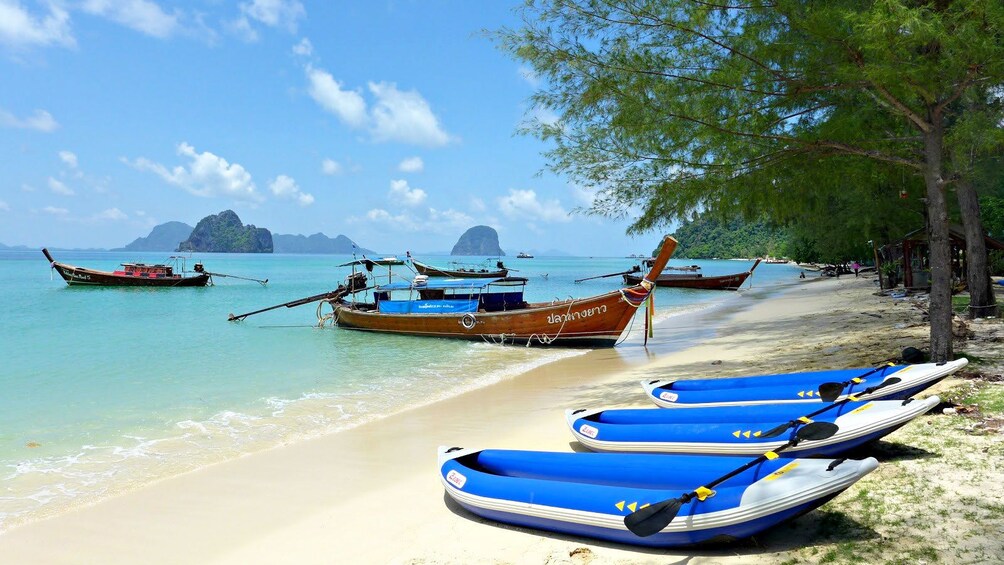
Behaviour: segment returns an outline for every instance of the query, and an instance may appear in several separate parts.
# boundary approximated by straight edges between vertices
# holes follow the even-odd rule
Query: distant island
[[[264,228],[258,228],[250,224],[245,226],[235,212],[231,210],[226,210],[216,215],[211,215],[200,220],[188,238],[179,244],[177,251],[188,252],[247,253],[273,253],[273,241],[271,232]]]
[[[193,227],[182,222],[172,221],[155,226],[147,237],[140,237],[123,247],[111,249],[111,251],[165,251],[172,252],[178,249],[181,243],[189,238],[193,231]]]
[[[330,238],[321,232],[309,236],[285,234],[273,234],[272,238],[274,253],[314,254],[349,254],[356,253],[374,255],[374,251],[359,246],[352,240],[341,234],[334,238]]]
[[[459,239],[451,251],[451,255],[484,256],[505,256],[505,252],[500,247],[497,231],[489,226],[479,225],[468,229]]]

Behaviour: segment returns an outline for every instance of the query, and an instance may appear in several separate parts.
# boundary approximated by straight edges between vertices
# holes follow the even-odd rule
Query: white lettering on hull
[[[567,322],[574,321],[594,316],[600,314],[605,314],[607,311],[607,306],[605,305],[598,306],[579,311],[571,312],[564,314],[550,314],[547,319],[548,324],[562,324]]]

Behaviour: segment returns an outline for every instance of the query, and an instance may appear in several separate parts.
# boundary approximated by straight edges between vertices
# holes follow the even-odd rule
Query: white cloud
[[[79,6],[85,12],[108,19],[126,27],[157,38],[168,38],[179,29],[178,16],[177,12],[170,14],[164,12],[158,4],[149,0],[87,0]]]
[[[0,211],[10,211],[10,206],[4,201],[0,200]]]
[[[62,182],[52,177],[48,177],[48,185],[50,189],[53,193],[59,194],[67,196],[71,196],[75,194],[73,190],[67,186]]]
[[[308,206],[314,202],[314,198],[311,194],[302,192],[294,179],[285,175],[280,175],[270,182],[269,187],[270,191],[277,197],[283,199],[294,199],[302,206]]]
[[[596,190],[583,187],[576,185],[572,185],[570,189],[575,200],[585,207],[591,207],[598,196],[598,192]]]
[[[339,163],[331,159],[327,158],[322,161],[321,169],[323,173],[327,175],[334,175],[341,174],[344,170],[343,166]]]
[[[369,222],[380,225],[385,229],[393,232],[414,233],[454,233],[459,229],[469,228],[474,222],[473,218],[464,213],[451,209],[440,211],[433,208],[417,213],[406,211],[394,215],[385,209],[369,209],[364,218],[350,217],[345,220],[351,224]]]
[[[21,129],[30,129],[45,132],[52,132],[60,126],[53,117],[47,111],[41,110],[36,110],[34,114],[25,118],[18,118],[10,113],[0,109],[0,126]],[[2,13],[0,13],[0,20],[2,20]]]
[[[511,219],[534,220],[539,220],[547,222],[570,222],[570,216],[563,208],[558,200],[554,199],[543,201],[539,200],[535,191],[531,190],[510,189],[508,196],[497,199],[498,207],[503,214]]]
[[[422,159],[416,156],[407,158],[400,162],[398,169],[403,172],[420,172],[424,170],[424,163]]]
[[[115,221],[128,219],[128,216],[123,212],[117,208],[110,208],[94,215],[92,219],[97,220],[110,220]]]
[[[450,139],[448,135],[441,127],[437,118],[424,98],[416,91],[399,91],[394,83],[370,83],[369,90],[377,99],[372,110],[372,118],[371,133],[376,141],[396,141],[427,146],[441,146],[447,144]]]
[[[389,195],[392,200],[397,201],[407,206],[415,207],[421,204],[425,201],[427,194],[424,190],[417,188],[411,189],[406,180],[392,180]]]
[[[78,161],[77,157],[73,152],[63,150],[58,153],[61,160],[70,167],[75,169],[78,165]]]
[[[306,71],[310,84],[308,92],[313,99],[324,109],[338,117],[341,121],[354,128],[363,127],[367,121],[367,114],[366,103],[358,91],[342,90],[340,83],[334,79],[332,75],[323,70],[314,68],[308,65]]]
[[[194,195],[205,197],[229,197],[244,201],[259,202],[264,199],[258,192],[250,174],[238,163],[230,163],[225,159],[209,152],[198,153],[190,144],[183,142],[178,145],[177,154],[190,159],[188,167],[177,166],[169,170],[164,165],[139,157],[132,165],[137,169],[153,172],[167,182],[183,189]]]
[[[21,191],[24,192],[34,192],[36,188],[24,182],[21,186]]]
[[[69,213],[68,209],[64,208],[49,206],[47,206],[42,209],[42,211],[48,214],[59,216],[64,216]]]
[[[429,220],[441,227],[446,225],[459,227],[465,229],[474,224],[474,219],[470,216],[463,212],[450,209],[439,211],[433,208],[429,208]]]
[[[529,67],[521,65],[517,71],[520,77],[532,87],[535,89],[539,88],[541,81],[540,77],[535,70]]]
[[[306,16],[305,7],[297,0],[254,0],[250,2],[244,2],[239,5],[241,14],[239,18],[232,23],[233,28],[243,35],[247,41],[257,41],[258,37],[257,31],[252,27],[252,21],[274,28],[282,28],[292,33],[296,32],[298,21]]]
[[[55,2],[48,3],[48,14],[40,17],[31,14],[16,0],[0,0],[0,44],[14,48],[43,47],[51,45],[59,45],[67,47],[75,46],[75,41],[71,33],[69,13]]]
[[[476,197],[471,197],[471,207],[474,211],[479,212],[483,212],[486,210],[486,206],[482,198]]]
[[[302,38],[300,42],[293,46],[293,53],[297,55],[308,57],[313,54],[313,48],[312,44],[308,38]]]

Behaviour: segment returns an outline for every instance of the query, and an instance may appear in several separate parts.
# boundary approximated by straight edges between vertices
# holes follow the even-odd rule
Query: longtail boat
[[[85,268],[55,261],[46,248],[41,251],[49,261],[52,268],[56,270],[68,285],[109,286],[181,287],[204,286],[211,282],[211,273],[206,272],[201,263],[194,264],[194,274],[186,274],[183,267],[181,274],[174,272],[174,266],[162,264],[122,263],[120,271],[104,271]]]
[[[660,287],[690,288],[695,289],[724,290],[738,290],[752,274],[757,265],[761,262],[758,257],[748,271],[740,273],[717,276],[706,276],[702,274],[674,274],[660,272],[654,280],[655,284]],[[638,284],[641,280],[639,273],[624,273],[623,277],[625,284],[632,285]]]
[[[372,287],[372,301],[359,301],[356,293],[333,300],[327,300],[333,310],[332,316],[339,327],[358,330],[435,337],[442,337],[505,343],[605,347],[614,346],[638,309],[648,298],[654,286],[651,280],[665,267],[677,244],[674,238],[665,236],[658,256],[653,260],[650,273],[636,285],[595,296],[540,303],[528,303],[523,299],[526,278],[466,279],[431,280],[420,275],[414,281],[396,281]]]
[[[505,267],[501,261],[496,262],[496,270],[490,270],[486,268],[467,268],[447,269],[428,265],[417,260],[411,256],[409,251],[408,257],[412,265],[417,273],[431,277],[466,278],[503,278],[508,276],[509,270]]]

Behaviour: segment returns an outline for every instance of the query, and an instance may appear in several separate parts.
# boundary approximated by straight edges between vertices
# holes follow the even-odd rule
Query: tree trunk
[[[939,115],[930,120],[932,127],[931,131],[925,133],[925,165],[924,177],[926,188],[930,272],[931,270],[931,288],[929,304],[930,336],[930,357],[933,362],[943,362],[953,359],[951,321],[952,323],[951,292],[951,266],[948,213],[945,184],[942,172],[943,128]]]
[[[977,193],[968,180],[962,179],[956,188],[966,240],[967,284],[970,295],[970,303],[969,314],[971,318],[997,316],[997,308],[989,272],[987,252]]]

